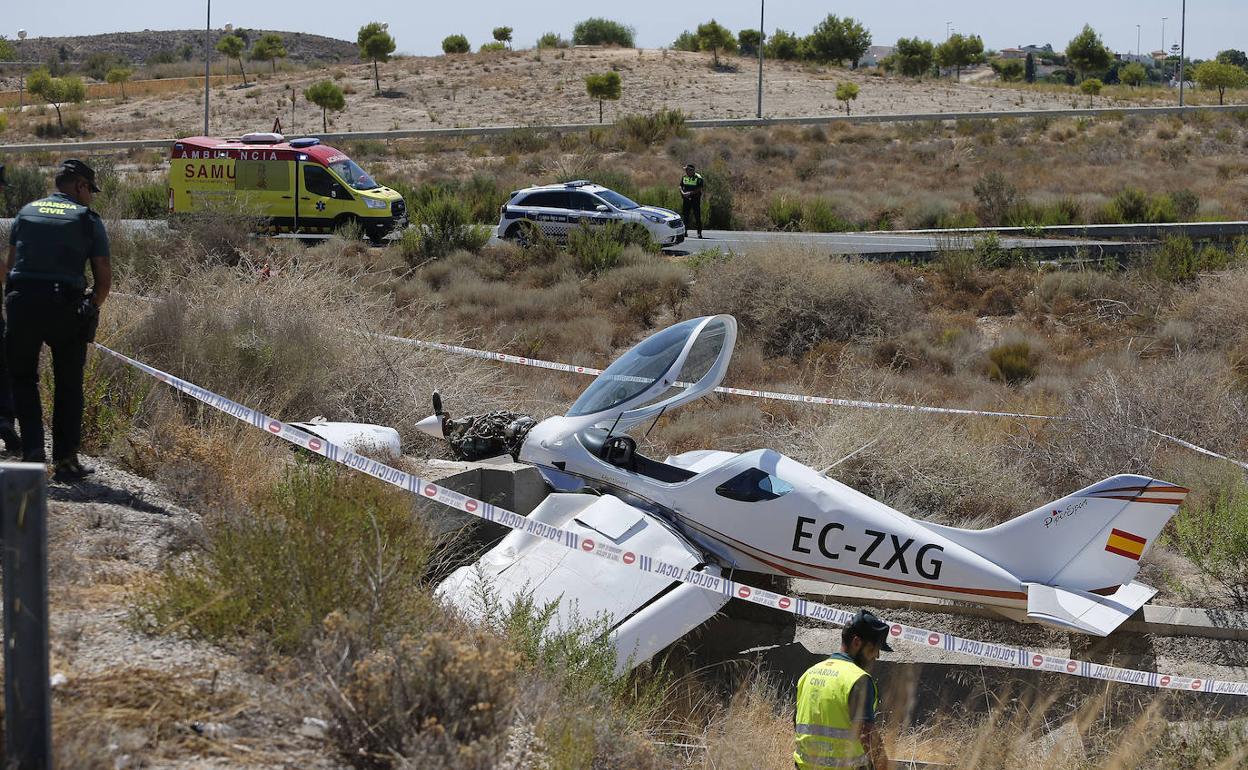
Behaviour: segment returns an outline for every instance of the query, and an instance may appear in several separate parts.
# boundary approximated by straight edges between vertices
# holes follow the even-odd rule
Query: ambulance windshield
[[[348,158],[337,162],[331,163],[329,167],[343,181],[356,190],[373,190],[380,186],[373,178],[353,161]]]

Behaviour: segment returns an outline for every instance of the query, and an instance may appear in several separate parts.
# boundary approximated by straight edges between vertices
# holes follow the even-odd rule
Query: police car
[[[501,217],[497,232],[500,238],[525,243],[530,240],[534,228],[559,243],[565,243],[569,232],[583,225],[593,227],[612,222],[636,223],[646,228],[656,244],[662,247],[673,246],[684,241],[686,232],[684,223],[679,215],[667,209],[641,205],[614,191],[585,179],[560,184],[530,187],[513,192],[501,209]]]

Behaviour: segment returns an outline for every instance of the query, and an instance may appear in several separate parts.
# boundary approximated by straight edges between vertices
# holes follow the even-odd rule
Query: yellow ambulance
[[[276,133],[252,133],[237,139],[194,137],[177,140],[170,151],[169,208],[171,214],[188,213],[214,204],[241,201],[269,220],[272,228],[278,232],[327,233],[356,222],[375,243],[391,232],[406,226],[408,220],[405,202],[400,193],[379,184],[344,153],[313,138],[288,140]]]

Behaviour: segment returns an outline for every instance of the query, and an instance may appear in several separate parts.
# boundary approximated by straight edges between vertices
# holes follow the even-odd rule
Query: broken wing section
[[[579,538],[577,551],[524,532],[514,531],[472,565],[459,568],[437,588],[437,595],[472,619],[481,617],[484,591],[505,607],[527,594],[539,605],[558,601],[558,611],[551,621],[551,632],[572,627],[575,623],[607,616],[617,656],[616,673],[623,673],[647,660],[709,619],[728,601],[726,596],[643,569],[621,566],[581,551],[607,546],[621,549],[625,561],[655,566],[660,563],[718,576],[718,567],[702,565],[700,553],[664,523],[612,496],[558,494],[549,496],[529,517],[574,532]]]

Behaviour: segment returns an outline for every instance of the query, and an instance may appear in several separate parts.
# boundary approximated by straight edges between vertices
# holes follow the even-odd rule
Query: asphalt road
[[[678,246],[666,250],[672,253],[698,253],[717,249],[727,252],[743,253],[768,248],[794,247],[827,254],[872,256],[879,259],[925,258],[942,251],[973,248],[977,240],[984,237],[983,233],[970,235],[882,232],[850,233],[812,233],[704,230],[705,238],[691,237]],[[1065,238],[1037,238],[1008,236],[1000,238],[1000,246],[1006,249],[1030,251],[1037,256],[1060,256],[1081,253],[1097,256],[1138,247],[1136,242]],[[118,220],[108,224],[135,230],[158,230],[167,227],[165,220]],[[12,219],[0,219],[0,226],[9,227]],[[307,236],[314,239],[321,236]]]
[[[805,233],[705,230],[703,240],[695,236],[670,250],[694,253],[717,249],[726,251],[745,252],[767,247],[792,246],[840,255],[855,254],[898,257],[930,255],[941,251],[973,248],[977,237],[952,235],[908,234],[885,232],[853,233]],[[1008,237],[1000,239],[1001,248],[1059,253],[1073,253],[1082,249],[1101,252],[1126,246],[1126,242],[1079,239],[1051,239]]]

